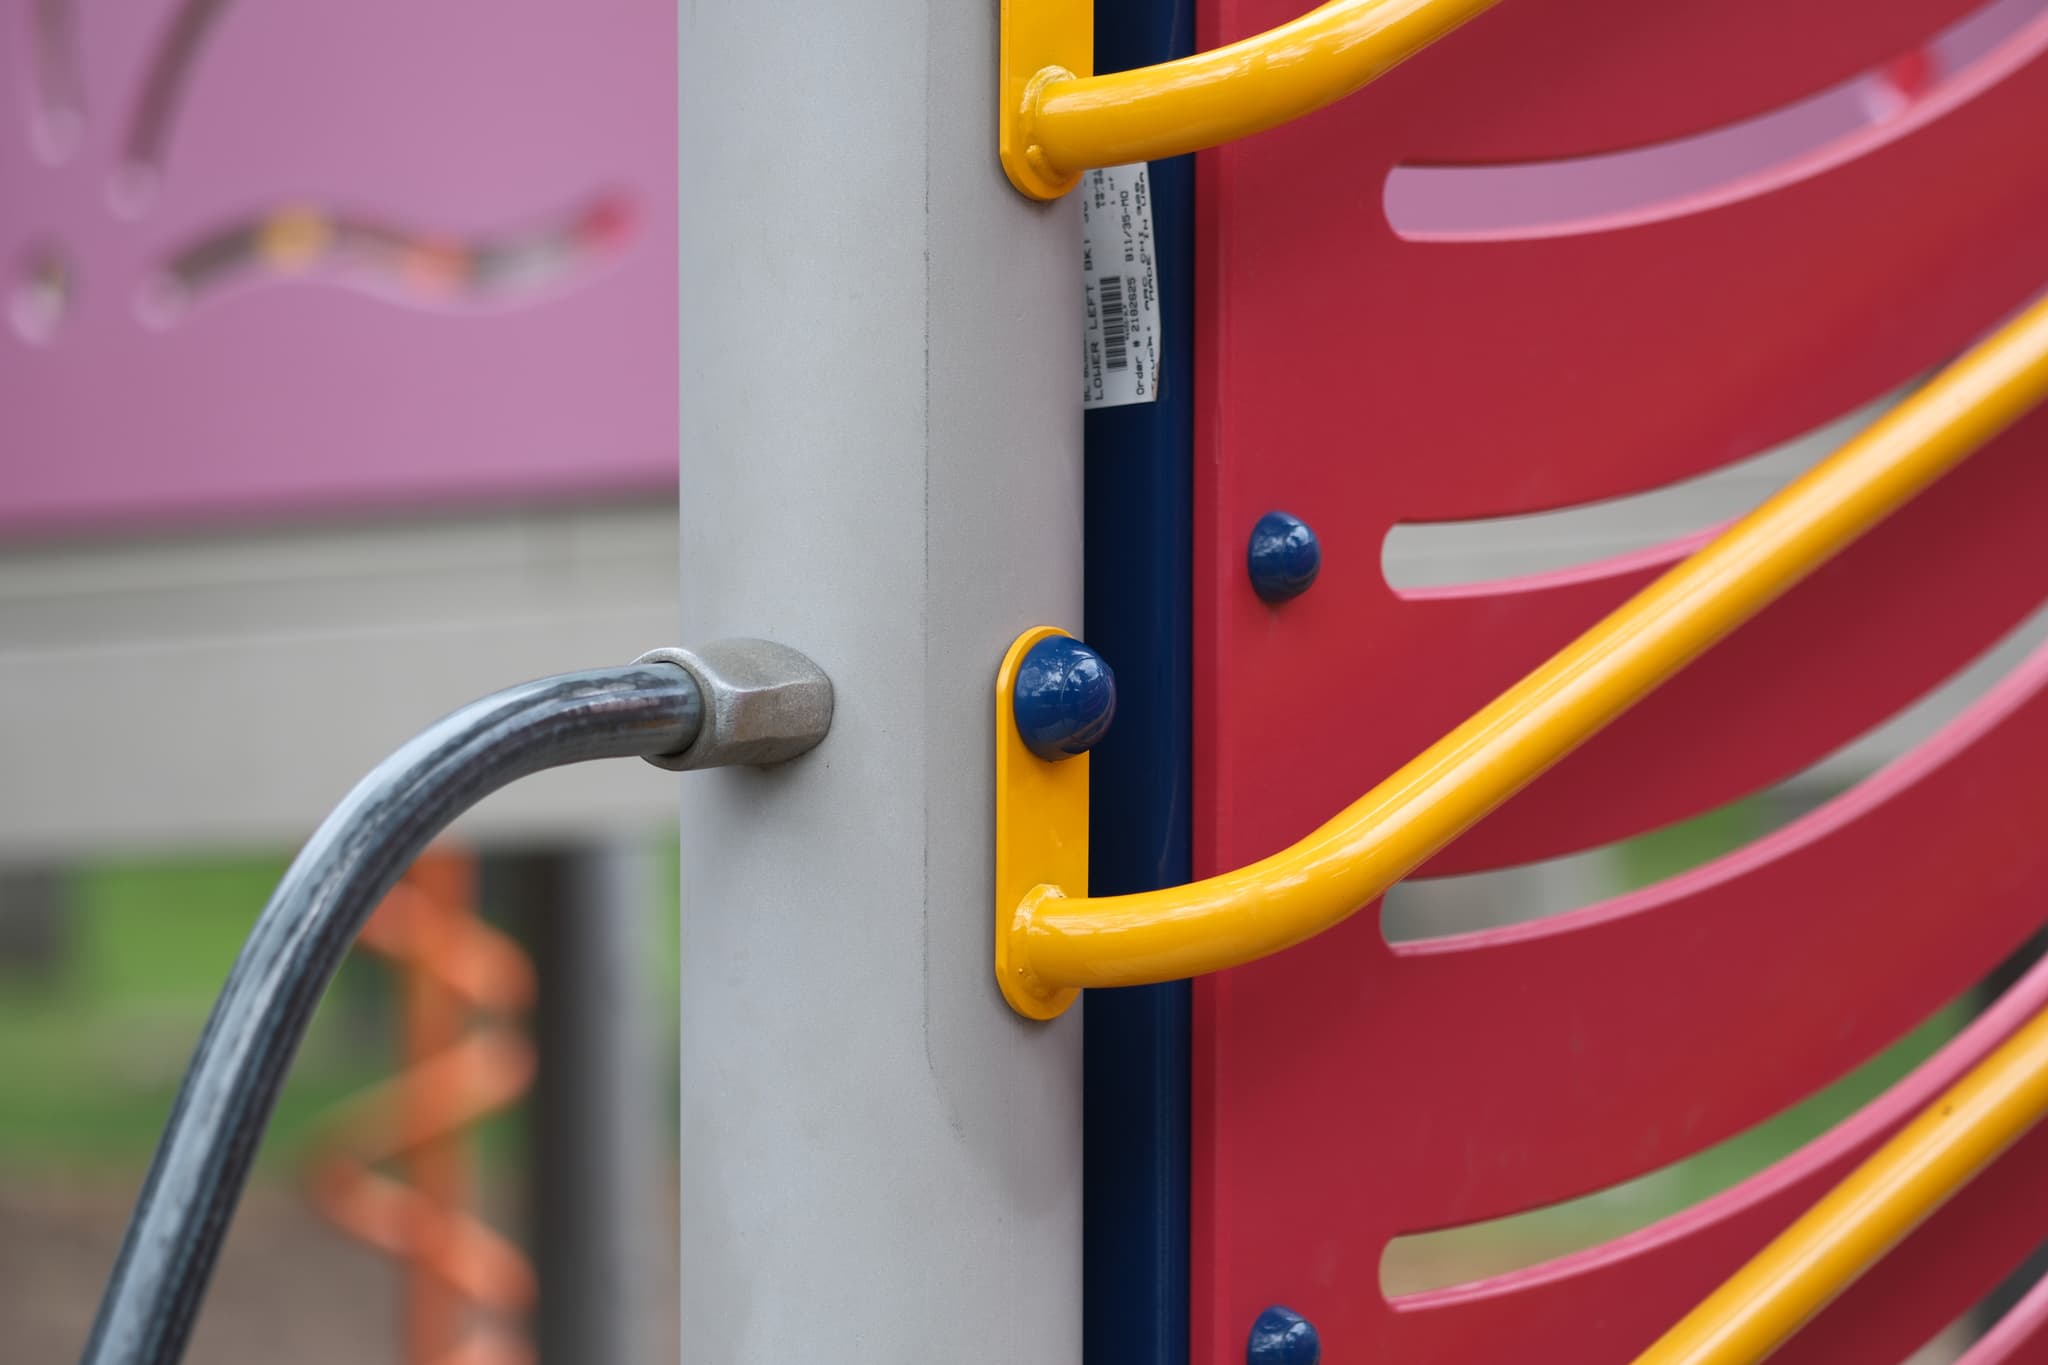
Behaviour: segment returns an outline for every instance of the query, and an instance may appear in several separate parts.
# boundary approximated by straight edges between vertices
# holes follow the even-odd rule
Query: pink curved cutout
[[[1830,170],[1918,130],[2005,78],[2048,47],[2048,5],[2041,0],[1994,0],[1921,46],[1823,91],[1746,120],[1649,146],[1559,161],[1478,165],[1399,164],[1386,175],[1382,196],[1388,223],[1403,239],[1438,242],[1508,241],[1618,230],[1705,211],[1778,190]]]
[[[1331,1006],[1329,1026],[1342,1033],[1380,1009],[1402,1008],[1411,1028],[1438,1041],[1426,1052],[1377,1047],[1376,1076],[1390,1086],[1426,1087],[1433,1075],[1457,1075],[1460,1085],[1435,1103],[1435,1121],[1465,1130],[1463,1178],[1449,1190],[1421,1180],[1379,1194],[1373,1215],[1398,1235],[1487,1220],[1587,1194],[1670,1164],[1723,1141],[1845,1074],[1983,975],[2039,923],[2038,908],[2012,890],[2010,865],[1951,866],[1965,848],[1909,848],[1875,861],[1901,830],[1923,827],[2008,764],[2048,759],[2048,647],[1927,742],[1854,789],[1765,839],[1670,880],[1575,912],[1505,928],[1367,949],[1349,943],[1326,964],[1300,964],[1322,987],[1341,992],[1347,975],[1377,998],[1367,1007]],[[1964,926],[1897,920],[1930,894],[1952,895],[1975,907]],[[1389,1141],[1388,1159],[1416,1173],[1444,1164],[1420,1136],[1412,1144]],[[1783,1032],[1761,1064],[1729,1067],[1725,1048]],[[1889,923],[1889,941],[1839,953],[1864,922]],[[1570,1100],[1598,1104],[1608,1134],[1583,1134]],[[2005,790],[2020,802],[2048,799],[2047,773]],[[2003,840],[2025,819],[1987,814],[1986,839]],[[2032,850],[2019,866],[2048,871],[2048,855]]]
[[[1981,1015],[1933,1057],[1872,1104],[1780,1162],[1724,1192],[1657,1224],[1585,1251],[1504,1275],[1449,1288],[1395,1297],[1389,1305],[1399,1312],[1428,1313],[1501,1296],[1531,1292],[1667,1251],[1683,1251],[1683,1244],[1695,1235],[1752,1217],[1767,1205],[1831,1186],[1839,1171],[1862,1159],[2048,1002],[2048,962],[2037,966],[1990,1010]]]
[[[1763,837],[1684,872],[1593,905],[1537,920],[1389,945],[1395,956],[1418,957],[1474,952],[1561,937],[1573,937],[1615,921],[1676,907],[1822,845],[1832,836],[1908,797],[1914,789],[1952,763],[1969,761],[1970,751],[1984,745],[2006,720],[2048,690],[2048,646],[2037,651],[1930,738],[1843,793]]]
[[[1623,1237],[1525,1269],[1461,1285],[1393,1297],[1389,1304],[1397,1311],[1423,1313],[1551,1285],[1676,1247],[1697,1233],[1753,1215],[1761,1206],[1819,1183],[1823,1190],[1831,1186],[1835,1169],[1859,1160],[1935,1099],[2023,1023],[2048,1005],[2048,961],[2036,965],[1991,1008],[1978,1016],[1928,1060],[1869,1105],[1771,1167],[1686,1210]]]
[[[1393,588],[1402,599],[1413,602],[1443,601],[1466,598],[1495,600],[1512,594],[1542,592],[1625,579],[1642,579],[1655,576],[1708,543],[1731,523],[1722,522],[1660,543],[1572,565],[1525,574],[1448,584]]]
[[[2005,1365],[2009,1362],[2040,1359],[2041,1348],[2048,1345],[2048,1277],[2038,1282],[1981,1338],[1957,1361],[1957,1365]]]
[[[1397,140],[1400,153],[1383,163],[1502,163],[1589,156],[1682,138],[1766,114],[1923,47],[1930,39],[1982,8],[1985,0],[1804,0],[1790,8],[1780,0],[1725,0],[1711,7],[1661,6],[1649,11],[1633,0],[1563,0],[1533,12],[1498,9],[1431,51],[1431,66],[1399,68],[1382,79],[1387,101],[1418,117],[1375,143]],[[1247,35],[1283,9],[1269,0],[1209,0],[1204,10],[1229,16],[1217,27],[1216,40]],[[1480,100],[1462,77],[1480,67],[1494,80]]]
[[[1387,1305],[1415,1345],[1431,1339],[1441,1346],[1472,1330],[1472,1318],[1513,1315],[1519,1300],[1547,1316],[1555,1307],[1534,1302],[1588,1293],[1612,1302],[1618,1295],[1649,1294],[1680,1307],[1666,1320],[1623,1308],[1632,1325],[1614,1333],[1596,1331],[1586,1359],[1607,1358],[1632,1340],[1631,1355],[1691,1304],[1671,1289],[1673,1280],[1692,1283],[1702,1293],[1842,1177],[2048,1001],[2048,963],[2037,965],[1999,1001],[1928,1061],[1871,1105],[1774,1166],[1692,1209],[1629,1236],[1527,1270],[1449,1289],[1399,1297]],[[1924,1302],[1916,1316],[1937,1326],[1984,1291],[2010,1253],[2004,1245],[1976,1257],[1937,1234],[1934,1243],[1951,1261],[1951,1270],[1915,1287]],[[1899,1255],[1925,1257],[1930,1239],[1924,1227]],[[2038,1165],[2044,1143],[2036,1140],[2014,1153]],[[2010,1336],[2031,1331],[2035,1308],[2020,1316]],[[1917,1343],[1905,1334],[1890,1339],[1899,1355]],[[1814,1359],[1870,1359],[1871,1355],[1822,1355]],[[1815,1352],[1817,1340],[1802,1340],[1796,1348]],[[2022,1254],[2035,1239],[2024,1235],[2017,1242]]]

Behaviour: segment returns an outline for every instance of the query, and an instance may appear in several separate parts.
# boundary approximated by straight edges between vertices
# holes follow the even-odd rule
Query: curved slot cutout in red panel
[[[2048,641],[2048,605],[2042,606],[1989,649],[1907,707],[1794,774],[1746,798],[1676,825],[1561,857],[1480,872],[1405,880],[1386,893],[1379,916],[1383,935],[1393,945],[1440,939],[1559,916],[1683,873],[1773,833],[1921,745],[1997,687]]]
[[[1747,1131],[1671,1165],[1602,1191],[1542,1209],[1458,1227],[1397,1237],[1388,1243],[1380,1261],[1380,1288],[1389,1297],[1435,1291],[1512,1274],[1609,1243],[1676,1216],[1762,1172],[1871,1103],[1934,1055],[1967,1022],[1971,1004],[1967,996],[1943,1007],[1891,1047],[1829,1087]]]
[[[1455,1314],[1469,1305],[1541,1293],[1563,1282],[1620,1271],[1628,1262],[1654,1258],[1691,1236],[1708,1235],[1748,1221],[1802,1185],[1800,1203],[1810,1201],[1876,1145],[1979,1060],[2048,999],[2048,964],[2037,963],[2015,982],[1999,1000],[1883,1092],[1838,1123],[1810,1138],[1788,1155],[1717,1194],[1642,1229],[1519,1270],[1449,1287],[1389,1296],[1397,1313]],[[1767,1237],[1776,1227],[1766,1226],[1756,1231]]]
[[[1382,542],[1382,569],[1388,585],[1405,597],[1424,598],[1476,588],[1497,592],[1527,585],[1513,581],[1590,572],[1604,576],[1640,559],[1661,562],[1677,558],[1729,522],[1749,512],[1866,427],[1898,400],[1903,388],[1795,440],[1700,475],[1639,493],[1541,512],[1460,521],[1397,523]]]
[[[1670,141],[1594,156],[1508,165],[1397,165],[1384,181],[1383,206],[1390,227],[1404,239],[1439,242],[1516,240],[1601,232],[1684,216],[1753,197],[1814,176],[1914,131],[1984,91],[2048,47],[2048,0],[1994,0],[1920,47],[1850,79],[1762,115]]]

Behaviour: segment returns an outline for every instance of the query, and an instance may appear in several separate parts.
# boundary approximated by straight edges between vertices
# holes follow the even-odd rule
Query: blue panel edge
[[[1117,671],[1121,707],[1116,723],[1092,752],[1090,891],[1112,895],[1190,880],[1192,614],[1194,159],[1184,157],[1150,166],[1154,229],[1161,283],[1163,363],[1158,401],[1091,411],[1085,416],[1085,637]],[[1188,1365],[1190,988],[1178,984],[1086,992],[1084,1007],[1084,1359],[1087,1365]],[[1189,54],[1194,48],[1194,0],[1097,0],[1097,70],[1123,69]]]

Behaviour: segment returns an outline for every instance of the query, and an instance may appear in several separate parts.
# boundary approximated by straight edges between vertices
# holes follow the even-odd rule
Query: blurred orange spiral
[[[364,947],[390,959],[402,985],[404,1071],[339,1108],[317,1144],[310,1172],[311,1196],[321,1212],[342,1230],[407,1265],[406,1365],[530,1365],[535,1355],[525,1328],[536,1292],[535,1274],[518,1247],[471,1213],[469,1126],[514,1102],[532,1083],[536,1055],[517,1022],[534,1001],[534,967],[518,945],[477,915],[474,859],[432,850],[421,857],[375,912],[359,939]]]

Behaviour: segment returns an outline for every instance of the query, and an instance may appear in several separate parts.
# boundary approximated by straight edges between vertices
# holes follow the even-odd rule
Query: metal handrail
[[[1005,0],[1001,147],[1004,163],[1016,188],[1033,198],[1052,199],[1070,190],[1083,170],[1199,151],[1285,123],[1351,94],[1438,38],[1489,8],[1497,0],[1335,0],[1265,33],[1182,59],[1112,74],[1088,75],[1092,2],[1069,0]]]
[[[1070,895],[1043,872],[1023,898],[997,907],[999,979],[1007,999],[1032,1018],[1056,1014],[1075,987],[1132,985],[1185,978],[1246,963],[1308,939],[1349,917],[1985,443],[2048,395],[2048,298],[2042,298],[1974,347],[1843,448],[1669,571],[1386,780],[1292,847],[1245,867],[1180,887],[1111,897]]]
[[[600,758],[638,756],[670,768],[771,764],[800,755],[823,739],[832,716],[832,685],[810,660],[783,645],[746,640],[719,642],[697,651],[657,650],[627,666],[558,675],[509,688],[456,711],[419,734],[373,769],[325,820],[291,864],[256,922],[217,1000],[173,1106],[101,1304],[80,1365],[175,1365],[184,1352],[223,1240],[287,1071],[321,996],[368,917],[428,842],[478,801],[520,778],[554,767]]]

